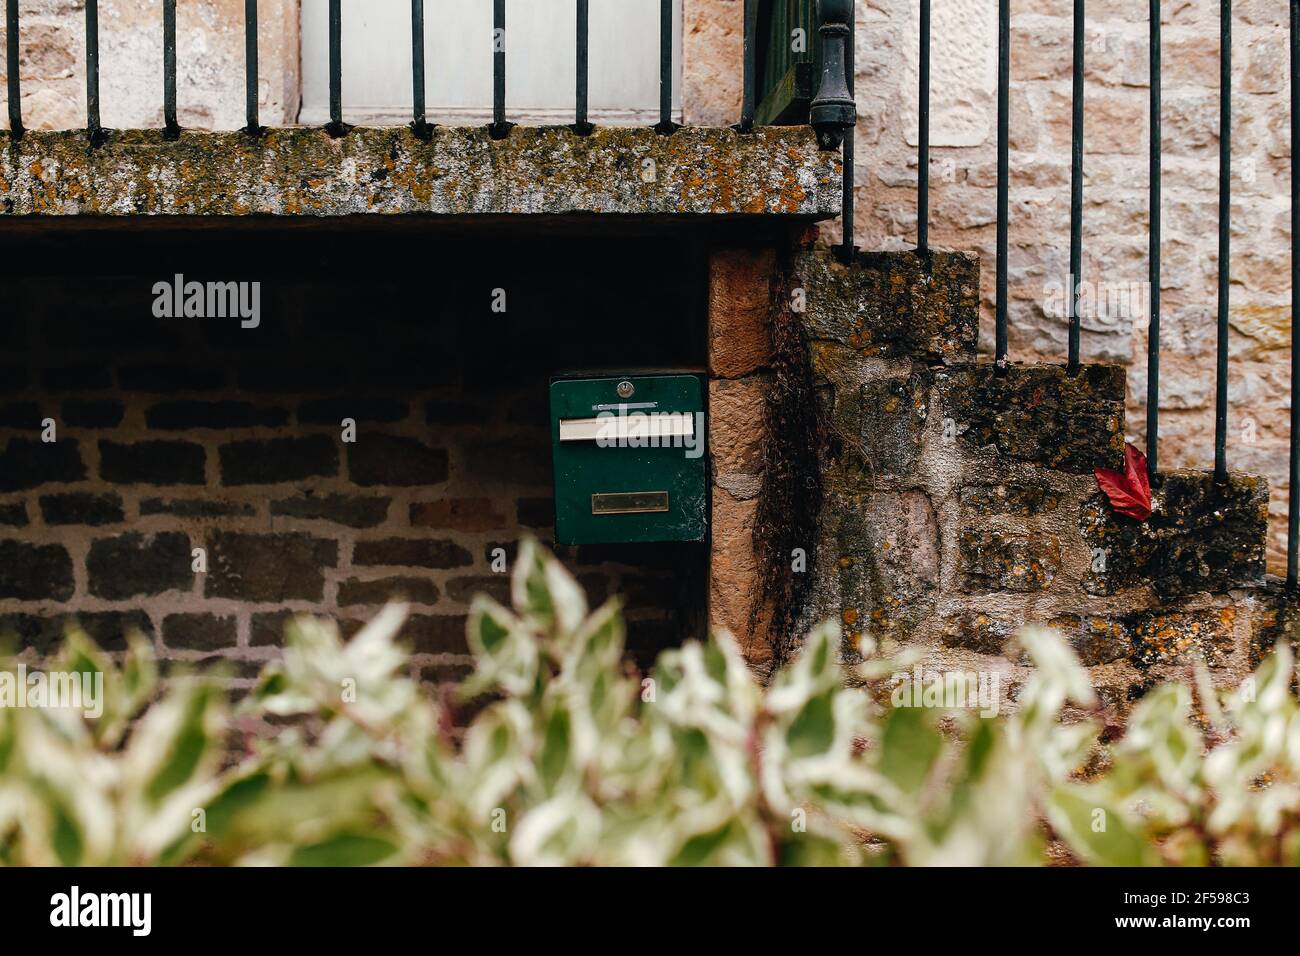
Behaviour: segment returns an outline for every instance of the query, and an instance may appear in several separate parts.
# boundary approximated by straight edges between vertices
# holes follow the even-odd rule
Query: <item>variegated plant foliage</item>
[[[463,693],[491,698],[456,742],[444,712],[410,678],[399,640],[404,610],[392,605],[347,643],[331,623],[302,618],[289,629],[285,652],[233,715],[212,681],[172,678],[161,693],[147,643],[134,640],[119,666],[74,634],[54,668],[105,673],[107,710],[97,722],[56,710],[0,710],[0,861],[13,864],[802,864],[878,863],[991,865],[1041,863],[1053,834],[1079,859],[1100,864],[1199,863],[1300,863],[1300,717],[1290,686],[1293,657],[1284,647],[1240,690],[1221,701],[1202,674],[1195,718],[1190,688],[1176,683],[1154,690],[1136,707],[1119,744],[1101,747],[1094,723],[1061,721],[1063,708],[1095,703],[1086,674],[1062,639],[1047,631],[1026,629],[1020,639],[1037,667],[1011,716],[996,719],[887,705],[890,677],[911,662],[869,651],[857,674],[845,673],[837,628],[824,626],[809,635],[797,660],[763,689],[727,635],[662,653],[650,677],[637,676],[623,661],[624,626],[616,601],[589,613],[580,587],[550,555],[526,541],[512,577],[512,610],[481,596],[473,603],[468,636],[478,664]],[[263,729],[250,753],[232,767],[228,756],[250,720]]]

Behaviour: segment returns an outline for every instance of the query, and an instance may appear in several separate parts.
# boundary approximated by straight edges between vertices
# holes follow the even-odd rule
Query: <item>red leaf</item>
[[[1096,467],[1094,471],[1100,489],[1106,494],[1115,512],[1144,523],[1151,515],[1151,493],[1145,456],[1131,444],[1125,444],[1125,472]]]

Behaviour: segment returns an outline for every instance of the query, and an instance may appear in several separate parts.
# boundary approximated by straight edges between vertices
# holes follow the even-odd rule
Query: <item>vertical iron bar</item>
[[[329,0],[329,79],[330,121],[329,128],[332,135],[339,135],[344,131],[342,106],[341,33],[341,0]]]
[[[1010,0],[999,0],[998,120],[997,199],[997,247],[995,353],[996,368],[1003,371],[1007,368],[1008,338],[1007,324],[1008,298],[1009,149],[1009,66],[1010,44]]]
[[[493,59],[493,121],[489,129],[492,136],[501,137],[507,134],[510,128],[505,121],[506,70],[506,17],[505,0],[494,0]]]
[[[1300,262],[1295,252],[1297,234],[1300,230],[1300,174],[1293,154],[1291,169],[1292,312],[1291,371],[1291,405],[1288,542],[1288,586],[1295,588],[1297,581],[1297,556],[1300,549],[1300,408],[1295,401],[1294,386],[1296,379],[1300,377],[1300,324],[1295,320],[1300,314]],[[1291,140],[1293,144],[1300,142],[1300,84],[1296,81],[1300,74],[1300,0],[1290,0]]]
[[[87,128],[91,145],[95,145],[100,139],[102,132],[100,117],[98,32],[98,0],[86,0],[85,13],[86,35]]]
[[[258,49],[258,11],[257,0],[245,0],[245,47],[246,69],[246,108],[247,132],[251,135],[257,135],[260,131],[258,94],[259,76]]]
[[[842,197],[842,227],[843,231],[841,257],[845,262],[851,262],[856,252],[854,241],[855,223],[855,204],[854,183],[856,124],[845,130],[842,148],[843,176]],[[856,9],[856,1],[848,4],[848,22],[849,32],[846,43],[845,59],[846,63],[846,83],[850,97],[855,97]]]
[[[1151,319],[1147,331],[1147,473],[1154,476],[1160,468],[1160,348],[1160,162],[1161,140],[1160,95],[1160,0],[1151,0],[1151,238],[1151,250],[1148,255],[1149,270],[1147,284],[1151,289],[1148,294],[1151,299]]]
[[[1231,0],[1220,0],[1220,165],[1218,295],[1215,438],[1215,480],[1222,484],[1227,480],[1226,451],[1228,388],[1227,378],[1230,263],[1231,151],[1231,75],[1232,7]]]
[[[589,58],[589,0],[576,0],[576,85],[575,120],[574,131],[584,135],[592,130],[588,120],[588,80]]]
[[[1147,465],[1149,477],[1155,477],[1158,469],[1160,346],[1161,246],[1162,224],[1161,193],[1162,120],[1161,111],[1161,75],[1162,65],[1160,0],[1150,0],[1150,93],[1149,176],[1150,188],[1149,283],[1150,313],[1148,333],[1148,368],[1146,417],[1147,439]]]
[[[426,120],[425,77],[424,0],[411,0],[413,121],[411,127],[417,136],[422,138],[427,135],[428,127]]]
[[[174,139],[179,136],[180,129],[177,121],[176,88],[176,0],[163,0],[163,61],[164,83],[164,124],[166,138]]]
[[[21,112],[19,27],[18,0],[7,0],[6,14],[7,64],[7,86],[8,112],[11,135],[16,139],[21,138],[23,131]]]
[[[739,131],[748,132],[753,128],[756,109],[756,41],[757,25],[755,17],[757,0],[744,0],[743,70],[742,111],[739,126]],[[816,30],[816,24],[810,24],[811,29]]]
[[[1085,33],[1085,0],[1074,0],[1072,88],[1071,210],[1070,264],[1068,354],[1068,373],[1074,374],[1078,372],[1080,359],[1080,333],[1079,292],[1081,284],[1082,252],[1083,148],[1084,126],[1084,55]]]
[[[498,125],[504,122],[505,112],[505,0],[494,0],[494,35],[493,39],[494,69],[493,75],[494,91],[494,123]]]
[[[660,80],[659,84],[660,116],[656,129],[662,133],[670,133],[676,128],[672,121],[672,76],[673,58],[672,53],[673,17],[672,0],[660,0]]]
[[[930,52],[931,48],[930,27],[931,17],[930,0],[920,0],[920,30],[918,130],[918,251],[924,253],[928,251],[930,137],[929,120],[930,96]]]

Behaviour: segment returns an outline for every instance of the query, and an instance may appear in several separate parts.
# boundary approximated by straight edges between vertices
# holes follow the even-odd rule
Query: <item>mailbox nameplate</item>
[[[665,491],[649,492],[598,493],[592,495],[592,515],[609,514],[665,513],[669,511],[669,493]]]

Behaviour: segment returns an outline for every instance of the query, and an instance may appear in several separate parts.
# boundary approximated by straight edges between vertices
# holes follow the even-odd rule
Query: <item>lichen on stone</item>
[[[1198,592],[1219,593],[1235,587],[1258,585],[1263,582],[1268,500],[1267,482],[1255,476],[1231,473],[1225,485],[1218,484],[1211,473],[1191,471],[1162,472],[1153,489],[1152,516],[1144,523],[1114,513],[1105,497],[1099,493],[1084,503],[1079,525],[1086,543],[1094,550],[1094,561],[1082,585],[1091,594],[1108,595],[1128,587],[1149,585],[1163,601]]]
[[[109,130],[103,144],[90,149],[84,131],[28,131],[20,140],[0,131],[0,206],[5,214],[21,216],[251,216],[595,214],[642,215],[752,215],[830,218],[839,213],[841,166],[837,154],[820,151],[808,127],[768,127],[743,135],[729,129],[687,128],[665,137],[648,128],[602,128],[580,137],[563,127],[517,127],[505,139],[493,139],[482,127],[436,127],[426,141],[405,127],[357,128],[336,139],[320,128],[271,128],[255,139],[242,132],[183,131],[174,142],[157,130]]]
[[[957,433],[966,445],[979,449],[991,448],[1002,458],[1044,465],[1066,472],[1091,472],[1096,466],[1118,468],[1123,461],[1125,374],[1119,366],[1084,365],[1073,375],[1061,366],[1011,366],[1003,375],[991,364],[967,364],[944,370],[938,376],[945,414],[955,422]]]

